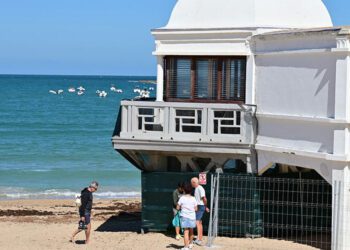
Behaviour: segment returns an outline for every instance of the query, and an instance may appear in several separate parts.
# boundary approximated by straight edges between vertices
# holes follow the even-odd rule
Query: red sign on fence
[[[207,183],[207,173],[203,172],[204,173],[200,173],[199,176],[199,184],[202,185],[206,185]]]

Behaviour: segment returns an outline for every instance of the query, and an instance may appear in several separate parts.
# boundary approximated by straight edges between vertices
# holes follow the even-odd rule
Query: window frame
[[[244,104],[246,100],[247,75],[247,56],[164,56],[164,83],[163,100],[166,102],[183,102],[206,103],[225,103],[240,104]],[[226,100],[222,98],[222,82],[223,84],[222,74],[223,70],[222,65],[222,61],[228,59],[234,60],[235,59],[240,60],[244,59],[245,66],[244,83],[244,100],[234,100],[226,99]],[[211,99],[195,98],[196,86],[196,60],[199,59],[214,59],[218,61],[217,82],[217,92],[216,99]],[[191,93],[191,98],[187,99],[170,97],[169,91],[171,86],[170,85],[170,81],[169,72],[170,70],[168,60],[171,59],[191,59],[191,87],[190,85]]]

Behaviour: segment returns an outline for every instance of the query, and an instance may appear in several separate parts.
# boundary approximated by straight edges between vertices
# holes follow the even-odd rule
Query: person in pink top
[[[184,250],[188,250],[193,247],[192,240],[193,242],[193,230],[196,226],[196,220],[197,202],[195,198],[191,195],[192,193],[192,186],[188,183],[186,183],[183,188],[184,194],[178,201],[177,210],[180,210],[180,218],[181,228],[183,228],[184,232],[184,248],[181,249]]]

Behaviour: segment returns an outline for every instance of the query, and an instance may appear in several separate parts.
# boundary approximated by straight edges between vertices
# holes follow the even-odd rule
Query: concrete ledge
[[[262,56],[267,55],[265,56],[272,55],[270,56],[276,55],[280,55],[299,54],[303,54],[322,53],[328,53],[337,52],[339,51],[334,51],[331,49],[326,48],[324,49],[299,49],[283,50],[269,51],[259,52],[253,53],[257,56]]]
[[[333,119],[331,118],[313,117],[309,116],[289,115],[280,114],[264,113],[263,113],[260,112],[255,115],[259,118],[268,118],[275,119],[288,120],[303,121],[307,122],[326,123],[333,124],[350,125],[350,121]]]
[[[350,157],[347,155],[337,155],[326,153],[316,152],[304,151],[296,149],[288,148],[284,148],[273,146],[268,145],[256,144],[255,147],[256,150],[268,151],[273,152],[286,154],[290,155],[294,155],[307,157],[320,159],[332,161],[343,162],[350,162]]]
[[[203,142],[202,143],[190,142],[174,142],[155,140],[128,139],[124,139],[119,137],[113,137],[112,142],[115,149],[120,150],[139,150],[154,151],[175,152],[206,153],[229,154],[233,154],[250,155],[252,147],[248,144],[207,143]]]

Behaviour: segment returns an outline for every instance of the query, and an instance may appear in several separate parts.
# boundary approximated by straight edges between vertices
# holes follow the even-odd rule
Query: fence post
[[[212,247],[214,240],[218,235],[218,212],[219,192],[219,173],[217,173],[212,175],[211,182],[211,190],[210,211],[210,218],[208,232],[208,236],[207,247]]]
[[[213,210],[214,196],[215,184],[216,178],[215,174],[212,174],[211,183],[211,191],[210,208],[210,216],[208,232],[208,239],[207,246],[210,247],[212,246],[213,242]]]
[[[216,189],[215,206],[215,212],[214,217],[215,215],[214,226],[214,237],[216,238],[218,235],[218,219],[219,199],[220,180],[220,173],[217,173]]]

